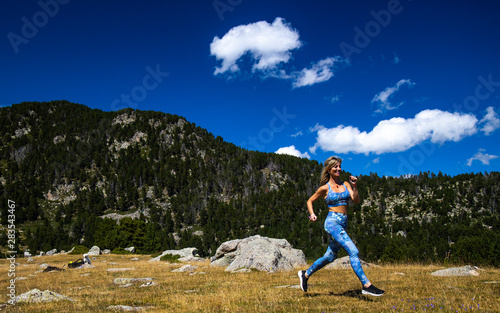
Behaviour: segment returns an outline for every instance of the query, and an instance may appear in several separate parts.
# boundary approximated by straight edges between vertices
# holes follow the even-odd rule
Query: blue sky
[[[180,115],[226,140],[246,149],[293,154],[322,162],[333,154],[344,159],[343,168],[355,174],[404,175],[428,171],[453,175],[472,172],[496,171],[500,170],[500,108],[500,4],[496,1],[421,1],[417,0],[361,1],[261,1],[257,0],[161,1],[92,1],[58,0],[25,1],[5,0],[0,3],[0,62],[1,106],[27,101],[46,101],[63,99],[108,111],[129,107],[141,110],[153,110]]]

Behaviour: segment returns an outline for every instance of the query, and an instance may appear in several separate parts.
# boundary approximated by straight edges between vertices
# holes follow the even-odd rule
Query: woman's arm
[[[357,186],[357,177],[353,176],[350,176],[349,181],[350,179],[350,183],[347,183],[346,186],[347,186],[351,196],[351,198],[355,204],[359,204],[360,202],[360,198]]]
[[[317,200],[326,196],[327,190],[328,190],[326,185],[319,187],[318,189],[309,199],[307,202],[307,208],[309,212],[310,216],[310,220],[314,222],[317,218],[315,214],[314,213],[313,207],[313,203]]]

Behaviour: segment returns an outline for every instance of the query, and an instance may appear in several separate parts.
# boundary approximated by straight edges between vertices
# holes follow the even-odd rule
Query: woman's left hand
[[[350,183],[353,188],[356,187],[357,183],[357,177],[351,175],[350,178],[349,176]]]

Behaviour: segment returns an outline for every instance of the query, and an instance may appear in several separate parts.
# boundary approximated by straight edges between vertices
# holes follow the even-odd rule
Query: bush
[[[110,254],[117,254],[121,255],[128,254],[132,254],[132,252],[128,251],[123,248],[116,248],[110,252],[112,253]]]
[[[178,255],[166,254],[160,258],[160,261],[166,261],[172,263],[180,263],[180,261],[178,259],[182,256]]]
[[[78,255],[88,253],[89,250],[90,249],[82,245],[76,245],[71,252],[67,254],[74,255]]]

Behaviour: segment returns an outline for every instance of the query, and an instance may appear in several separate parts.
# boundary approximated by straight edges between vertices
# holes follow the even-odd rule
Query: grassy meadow
[[[123,305],[143,308],[147,312],[380,312],[500,312],[500,268],[483,268],[478,270],[480,276],[466,277],[436,277],[429,274],[444,267],[433,265],[387,265],[365,268],[366,274],[376,286],[386,290],[386,295],[379,297],[369,297],[361,295],[361,285],[352,270],[320,270],[309,281],[309,293],[304,293],[298,287],[299,281],[296,272],[269,273],[254,271],[247,273],[228,273],[222,268],[209,267],[209,262],[189,263],[199,267],[192,273],[171,272],[185,264],[161,262],[147,262],[151,257],[142,255],[101,255],[92,261],[94,268],[70,269],[60,272],[40,273],[39,265],[43,263],[60,267],[79,257],[64,254],[53,256],[35,257],[33,263],[24,258],[17,258],[16,277],[27,277],[15,282],[16,296],[36,288],[42,291],[49,290],[69,297],[75,300],[44,303],[19,303],[15,305],[3,305],[0,310],[7,312],[114,312],[108,306]],[[0,297],[0,303],[6,303],[10,277],[8,277],[9,263],[3,258],[0,262],[0,289],[3,293]],[[151,277],[156,285],[141,287],[142,282],[136,282],[127,288],[113,283],[114,278],[125,278],[138,278]],[[109,268],[134,268],[123,272],[109,272]]]

